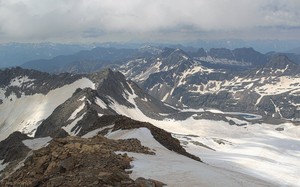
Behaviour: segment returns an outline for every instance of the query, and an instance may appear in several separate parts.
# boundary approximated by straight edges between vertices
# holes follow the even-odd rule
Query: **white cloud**
[[[265,30],[267,32],[270,27],[272,31],[276,28],[283,30],[289,30],[289,33],[299,33],[300,21],[300,0],[150,0],[48,0],[0,0],[0,40],[3,41],[39,41],[43,40],[72,41],[124,39],[166,38],[171,37],[202,37],[214,33],[217,37],[221,33],[238,33],[253,31],[253,33],[260,33]]]

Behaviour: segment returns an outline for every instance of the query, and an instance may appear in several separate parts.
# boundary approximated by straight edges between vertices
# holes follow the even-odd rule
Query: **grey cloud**
[[[79,0],[75,1],[71,0],[16,0],[0,1],[0,2],[0,32],[1,30],[0,42],[11,41],[42,41],[46,40],[67,41],[85,41],[89,38],[101,40],[109,40],[113,39],[118,40],[168,38],[172,39],[177,37],[195,38],[204,37],[210,33],[215,34],[216,37],[228,33],[246,33],[251,34],[248,30],[258,33],[268,30],[267,28],[289,30],[290,34],[296,36],[300,26],[300,0],[150,0]],[[250,37],[261,37],[261,35],[254,35]],[[168,30],[172,33],[168,35]]]

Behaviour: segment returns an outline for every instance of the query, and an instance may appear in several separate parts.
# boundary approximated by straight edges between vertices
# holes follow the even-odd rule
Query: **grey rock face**
[[[6,163],[22,158],[24,158],[30,150],[29,148],[22,143],[23,140],[30,139],[27,135],[21,133],[21,132],[15,131],[17,132],[12,133],[8,138],[0,142],[0,160],[3,160],[3,164]]]
[[[43,137],[47,136],[56,137],[62,134],[61,129],[71,128],[66,131],[72,134],[82,134],[99,127],[99,120],[99,115],[114,115],[118,114],[115,107],[121,106],[131,109],[138,107],[146,115],[153,118],[157,118],[161,117],[158,113],[168,113],[177,111],[165,105],[162,102],[147,94],[132,81],[127,81],[121,73],[108,69],[103,71],[89,75],[87,77],[94,81],[97,88],[94,90],[90,88],[81,89],[77,89],[71,98],[70,98],[55,109],[51,115],[41,123],[36,132],[34,137]],[[102,118],[100,122],[104,122]]]
[[[21,97],[22,94],[27,95],[32,95],[37,93],[46,94],[51,90],[61,87],[67,84],[70,84],[82,77],[82,75],[72,75],[67,73],[58,75],[51,75],[47,73],[43,73],[38,71],[32,70],[23,69],[19,67],[8,69],[0,70],[0,88],[5,90],[4,95],[6,97],[14,93],[17,97]]]

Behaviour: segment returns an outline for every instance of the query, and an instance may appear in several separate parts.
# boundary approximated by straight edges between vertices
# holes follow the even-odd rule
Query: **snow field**
[[[141,177],[156,179],[165,183],[169,186],[202,186],[206,187],[217,186],[230,186],[234,187],[247,186],[272,186],[272,185],[248,176],[238,173],[207,165],[178,154],[167,149],[156,141],[149,130],[145,128],[138,128],[140,129],[126,130],[118,130],[107,135],[108,138],[117,139],[121,139],[136,138],[140,140],[142,145],[150,148],[155,151],[156,155],[150,155],[133,153],[129,152],[128,155],[134,157],[132,172],[131,177],[134,179]]]
[[[53,112],[55,108],[71,97],[77,88],[85,88],[87,87],[94,88],[94,83],[87,78],[83,78],[78,80],[73,83],[51,91],[46,95],[40,94],[28,95],[17,98],[14,94],[5,99],[0,106],[0,141],[6,138],[10,134],[16,131],[20,131],[26,133],[31,136],[33,136],[37,126]],[[12,101],[9,100],[12,99]]]
[[[166,119],[162,121],[151,119],[143,114],[138,108],[133,99],[137,96],[133,94],[128,96],[128,101],[134,104],[135,108],[128,108],[115,102],[112,107],[119,113],[140,121],[146,121],[151,123],[158,127],[175,134],[180,134],[185,136],[192,135],[195,137],[188,137],[193,141],[197,141],[216,150],[214,151],[199,146],[195,146],[190,140],[186,146],[187,151],[198,156],[205,162],[211,165],[228,171],[241,173],[272,184],[274,186],[298,186],[299,180],[296,173],[300,173],[300,142],[300,128],[289,123],[279,125],[286,130],[280,131],[275,130],[278,126],[267,124],[254,124],[250,125],[245,121],[243,122],[249,125],[241,126],[230,125],[226,122],[222,121],[204,120],[196,120],[192,117],[182,121],[177,121],[170,119]],[[233,118],[229,118],[239,123],[244,121]],[[222,113],[222,111],[214,110],[208,110],[211,112]],[[186,140],[184,137],[181,141]],[[255,117],[260,119],[260,116]]]

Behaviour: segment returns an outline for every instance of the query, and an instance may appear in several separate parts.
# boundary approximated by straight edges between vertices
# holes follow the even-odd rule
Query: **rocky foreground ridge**
[[[111,116],[101,116],[101,119],[107,123],[98,125],[105,128],[92,138],[84,138],[76,136],[68,136],[66,132],[64,137],[60,137],[52,139],[47,146],[37,150],[31,150],[22,144],[26,139],[33,140],[20,132],[14,133],[5,140],[0,142],[1,148],[0,154],[2,159],[6,160],[5,154],[10,158],[12,153],[7,149],[18,144],[22,151],[13,150],[13,152],[20,155],[6,161],[9,165],[2,172],[0,186],[95,186],[130,186],[134,187],[147,186],[159,187],[165,185],[161,182],[151,179],[138,178],[134,180],[129,177],[131,166],[130,162],[134,160],[125,153],[130,152],[154,155],[156,151],[142,145],[138,139],[112,140],[103,136],[109,131],[113,132],[119,130],[127,130],[139,128],[145,128],[149,129],[154,138],[162,145],[168,149],[198,161],[202,161],[199,158],[186,152],[181,146],[179,141],[171,136],[171,134],[148,123],[136,121],[124,116]],[[111,126],[112,123],[116,125]]]
[[[131,168],[130,163],[133,159],[125,154],[117,154],[116,151],[124,151],[148,154],[156,154],[147,148],[141,145],[140,141],[136,139],[118,140],[111,140],[101,136],[96,136],[90,139],[69,136],[65,138],[59,138],[52,140],[48,146],[33,152],[32,156],[28,157],[24,163],[24,166],[11,175],[7,178],[1,181],[0,185],[3,186],[133,186],[145,186],[145,184],[151,184],[151,186],[162,186],[163,184],[154,180],[144,180],[140,178],[135,181],[129,178],[129,172],[124,170]]]

